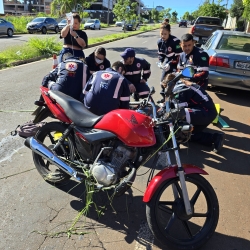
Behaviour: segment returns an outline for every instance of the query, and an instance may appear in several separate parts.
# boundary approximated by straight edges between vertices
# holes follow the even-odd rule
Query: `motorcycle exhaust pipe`
[[[34,152],[41,156],[47,160],[51,163],[55,165],[63,171],[67,173],[67,174],[71,176],[76,180],[80,182],[83,181],[83,178],[79,176],[77,171],[72,168],[64,162],[51,151],[53,150],[50,149],[45,145],[38,141],[33,137],[28,137],[25,141],[24,145],[29,148]]]

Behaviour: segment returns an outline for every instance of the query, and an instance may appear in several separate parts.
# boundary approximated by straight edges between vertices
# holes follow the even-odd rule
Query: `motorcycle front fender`
[[[156,191],[164,181],[177,177],[177,165],[170,167],[168,167],[159,172],[150,182],[144,194],[143,198],[143,202],[147,203],[148,202],[149,202]],[[208,175],[208,173],[202,169],[194,165],[190,164],[183,164],[182,166],[184,170],[185,174],[199,174]]]

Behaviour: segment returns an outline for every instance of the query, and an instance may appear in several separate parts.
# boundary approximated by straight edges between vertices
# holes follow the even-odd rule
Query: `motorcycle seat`
[[[48,91],[49,94],[63,109],[68,118],[77,126],[91,128],[104,116],[98,116],[89,111],[84,105],[84,104],[77,100],[59,91],[55,91],[52,90]]]

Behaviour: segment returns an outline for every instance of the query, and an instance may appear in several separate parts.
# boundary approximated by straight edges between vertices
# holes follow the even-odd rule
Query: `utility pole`
[[[109,21],[110,7],[110,0],[108,0],[108,6],[107,19],[107,24],[109,27]]]

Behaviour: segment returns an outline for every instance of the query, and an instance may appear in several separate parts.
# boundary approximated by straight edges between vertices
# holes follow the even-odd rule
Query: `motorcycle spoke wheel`
[[[33,155],[33,159],[36,167],[38,171],[46,181],[53,184],[57,184],[62,183],[66,181],[72,177],[60,169],[55,165],[43,157],[39,155],[32,151]],[[66,130],[67,126],[57,122],[52,122],[44,125],[37,133],[35,137],[36,139],[52,150],[58,141],[64,131]],[[75,157],[75,153],[73,140],[71,135],[67,137],[59,148],[55,150],[56,155],[66,163],[68,164],[73,161],[74,161]]]
[[[219,219],[219,206],[217,197],[212,187],[205,178],[197,174],[185,175],[188,194],[193,212],[190,216],[186,214],[182,193],[181,185],[178,178],[167,180],[161,184],[150,201],[147,204],[146,210],[147,220],[150,228],[155,237],[165,246],[171,247],[171,249],[179,249],[186,250],[199,248],[211,237],[215,230]]]

